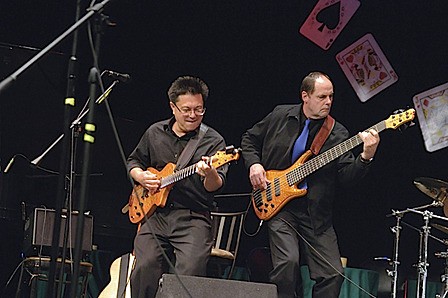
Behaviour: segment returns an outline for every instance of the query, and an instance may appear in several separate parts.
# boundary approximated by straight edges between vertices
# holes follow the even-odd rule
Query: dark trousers
[[[177,274],[184,275],[206,276],[206,267],[212,245],[211,222],[209,212],[194,212],[187,209],[179,209],[177,210],[170,210],[156,211],[141,227],[134,241],[134,251],[136,259],[136,264],[131,276],[131,290],[133,298],[151,298],[155,296],[157,292],[159,280],[162,274],[168,272],[169,268],[160,248],[154,236],[155,235],[163,250],[169,255],[175,255],[175,269]]]
[[[286,209],[283,210],[268,222],[269,239],[273,269],[270,273],[270,281],[277,285],[278,293],[278,298],[286,298],[303,297],[303,292],[300,273],[300,264],[299,260],[301,256],[304,262],[308,265],[310,272],[310,276],[316,283],[313,288],[313,298],[334,298],[338,297],[343,280],[342,276],[338,274],[337,270],[342,273],[343,269],[340,259],[340,254],[337,242],[337,237],[333,227],[331,227],[319,235],[315,235],[313,229],[310,217],[306,209],[306,203],[305,206],[293,211]],[[297,233],[301,234],[310,245],[306,244]],[[330,264],[325,261],[326,259]]]

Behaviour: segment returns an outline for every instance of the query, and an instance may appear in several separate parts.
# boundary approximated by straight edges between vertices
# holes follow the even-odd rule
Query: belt
[[[168,213],[174,210],[189,210],[192,212],[201,214],[205,216],[207,216],[211,213],[210,212],[209,210],[193,210],[187,207],[181,206],[177,204],[173,203],[171,203],[162,208],[158,207],[157,206],[156,212],[161,213]]]

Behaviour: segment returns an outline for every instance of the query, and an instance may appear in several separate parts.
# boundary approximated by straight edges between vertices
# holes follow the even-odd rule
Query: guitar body
[[[155,211],[157,207],[164,207],[166,203],[169,193],[175,182],[186,178],[196,173],[196,164],[190,166],[179,170],[175,172],[176,165],[172,163],[168,163],[160,172],[153,168],[148,168],[147,170],[156,175],[157,179],[161,181],[161,185],[159,189],[155,194],[151,195],[149,191],[140,185],[135,185],[129,198],[129,202],[125,212],[128,211],[129,218],[132,223],[137,224],[143,221],[147,217],[151,216]],[[236,149],[232,146],[227,146],[225,150],[216,152],[216,154],[209,158],[210,165],[213,167],[218,168],[232,161],[238,160],[241,154],[241,149]]]
[[[132,253],[128,253],[116,259],[112,262],[110,269],[110,275],[111,279],[107,286],[100,292],[98,298],[107,298],[116,297],[131,298],[130,285],[130,275],[132,271],[134,264],[135,257]]]
[[[149,191],[140,185],[135,185],[131,194],[129,198],[129,218],[132,223],[138,223],[145,219],[145,214],[149,216],[154,213],[157,207],[164,207],[166,203],[169,192],[173,185],[170,185],[164,188],[159,189],[159,191],[152,195],[149,192]],[[146,169],[157,176],[157,179],[161,179],[173,173],[176,165],[172,163],[168,163],[160,172],[153,168]]]
[[[295,198],[301,197],[306,195],[307,191],[306,189],[301,189],[297,187],[297,183],[291,185],[288,181],[287,173],[291,172],[291,170],[300,166],[312,155],[311,151],[307,151],[290,167],[285,170],[270,170],[266,171],[266,177],[269,182],[266,190],[262,191],[257,190],[252,193],[252,203],[256,214],[259,219],[268,220],[276,214],[290,201]]]
[[[294,198],[303,196],[307,193],[307,189],[300,189],[296,186],[312,173],[352,149],[359,145],[363,142],[360,136],[356,135],[338,144],[326,151],[310,159],[312,153],[309,149],[289,168],[281,171],[277,170],[270,170],[266,171],[266,177],[268,181],[266,190],[256,190],[252,192],[252,201],[255,213],[260,220],[268,220],[278,213],[284,205]],[[387,128],[395,129],[399,127],[403,124],[413,120],[415,116],[415,109],[409,109],[398,114],[391,115],[388,119],[382,121],[371,127],[379,133]]]

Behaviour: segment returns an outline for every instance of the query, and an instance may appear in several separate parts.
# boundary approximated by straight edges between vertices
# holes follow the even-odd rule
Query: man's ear
[[[305,102],[307,101],[309,97],[308,98],[308,93],[306,91],[302,91],[301,94],[302,101]]]
[[[173,116],[175,111],[173,110],[176,108],[173,102],[171,101],[169,103],[171,110],[172,108],[172,112]]]

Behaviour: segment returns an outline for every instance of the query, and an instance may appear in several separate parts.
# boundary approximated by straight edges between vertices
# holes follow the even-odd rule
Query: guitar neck
[[[218,168],[232,161],[235,161],[239,159],[241,149],[236,149],[232,146],[227,146],[225,151],[219,151],[213,156],[209,157],[210,166]],[[169,175],[160,179],[161,180],[161,184],[160,188],[164,188],[174,183],[190,176],[196,173],[197,164],[194,164],[180,170],[176,171]]]
[[[161,178],[161,184],[160,188],[163,188],[175,183],[196,173],[196,164],[189,166],[173,173],[165,177]]]
[[[291,171],[286,174],[288,183],[291,185],[296,184],[317,170],[326,165],[357,146],[364,142],[362,140],[358,135],[356,135],[320,154],[299,166],[295,168]],[[386,121],[381,121],[368,129],[375,129],[378,133],[386,129]]]

